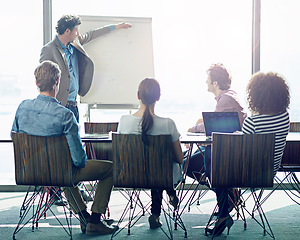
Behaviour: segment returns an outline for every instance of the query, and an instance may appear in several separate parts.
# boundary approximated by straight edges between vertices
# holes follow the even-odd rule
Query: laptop
[[[203,120],[204,125],[206,134],[207,137],[211,137],[213,132],[232,133],[237,131],[241,131],[241,128],[239,120],[238,112],[202,112]]]

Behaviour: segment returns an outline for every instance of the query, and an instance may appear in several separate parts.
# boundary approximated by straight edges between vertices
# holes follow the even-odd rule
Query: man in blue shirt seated
[[[51,61],[44,61],[36,68],[35,72],[36,84],[41,93],[36,98],[31,100],[24,100],[18,107],[13,124],[12,131],[17,132],[26,133],[31,135],[44,136],[54,136],[65,135],[69,146],[72,159],[73,169],[73,179],[74,183],[79,183],[80,181],[99,180],[91,210],[92,210],[91,216],[87,211],[87,206],[83,199],[77,186],[70,189],[77,203],[76,205],[68,190],[64,192],[73,207],[74,211],[88,222],[87,226],[81,222],[81,230],[88,235],[100,235],[113,233],[117,227],[110,226],[105,222],[101,220],[101,214],[105,214],[108,204],[113,186],[112,165],[112,161],[96,160],[88,160],[80,138],[78,126],[77,122],[72,111],[61,105],[55,97],[59,89],[59,81],[61,76],[61,72],[58,65]]]

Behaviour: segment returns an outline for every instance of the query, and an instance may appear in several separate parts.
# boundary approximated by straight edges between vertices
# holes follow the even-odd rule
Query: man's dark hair
[[[56,28],[56,32],[60,35],[64,34],[64,32],[68,29],[73,30],[75,26],[80,25],[81,23],[80,17],[73,15],[64,15],[58,20]]]
[[[223,90],[227,90],[230,88],[231,84],[231,75],[227,69],[225,68],[223,64],[219,63],[217,64],[212,64],[208,70],[207,69],[207,74],[210,76],[211,82],[212,83],[216,81],[218,84],[220,89]]]

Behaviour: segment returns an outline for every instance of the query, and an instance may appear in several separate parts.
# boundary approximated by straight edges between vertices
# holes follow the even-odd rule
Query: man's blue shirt
[[[78,125],[73,113],[68,109],[64,107],[53,97],[46,96],[39,94],[36,99],[28,100],[24,100],[19,106],[16,113],[12,128],[12,131],[17,132],[25,133],[38,136],[58,136],[65,135],[69,146],[73,164],[77,167],[85,168],[87,158],[79,133]]]
[[[71,76],[70,89],[68,99],[68,101],[72,101],[75,102],[79,89],[79,77],[78,62],[78,58],[77,53],[78,55],[76,48],[69,43],[68,44],[67,46],[64,46],[60,41],[57,36],[56,36],[61,46],[64,51],[68,64],[69,70]]]

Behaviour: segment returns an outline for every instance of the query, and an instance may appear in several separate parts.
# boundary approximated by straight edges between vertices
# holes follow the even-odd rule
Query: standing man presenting
[[[102,36],[114,30],[121,29],[127,29],[131,27],[131,25],[126,23],[113,24],[92,30],[82,35],[79,34],[79,26],[82,22],[78,16],[70,15],[65,15],[61,17],[57,23],[56,30],[57,34],[56,37],[42,48],[40,56],[40,63],[46,60],[50,60],[58,64],[61,70],[61,79],[58,93],[56,97],[61,103],[64,106],[70,109],[74,114],[77,121],[79,121],[79,114],[76,99],[78,93],[81,96],[85,96],[91,87],[94,70],[94,64],[85,51],[82,45],[94,39]]]
[[[78,94],[81,96],[85,96],[91,87],[94,70],[94,64],[87,54],[82,45],[91,41],[92,40],[102,36],[116,29],[126,29],[131,27],[131,25],[126,23],[122,23],[106,26],[92,30],[82,35],[79,34],[79,26],[81,23],[79,16],[69,15],[64,15],[58,20],[56,28],[57,36],[42,48],[40,56],[40,63],[46,60],[52,61],[58,64],[61,71],[61,76],[59,90],[55,98],[64,106],[73,112],[78,123],[79,121],[79,115],[76,98]],[[82,188],[81,192],[85,200],[91,200],[88,194]],[[55,203],[57,205],[62,205],[58,199]]]

